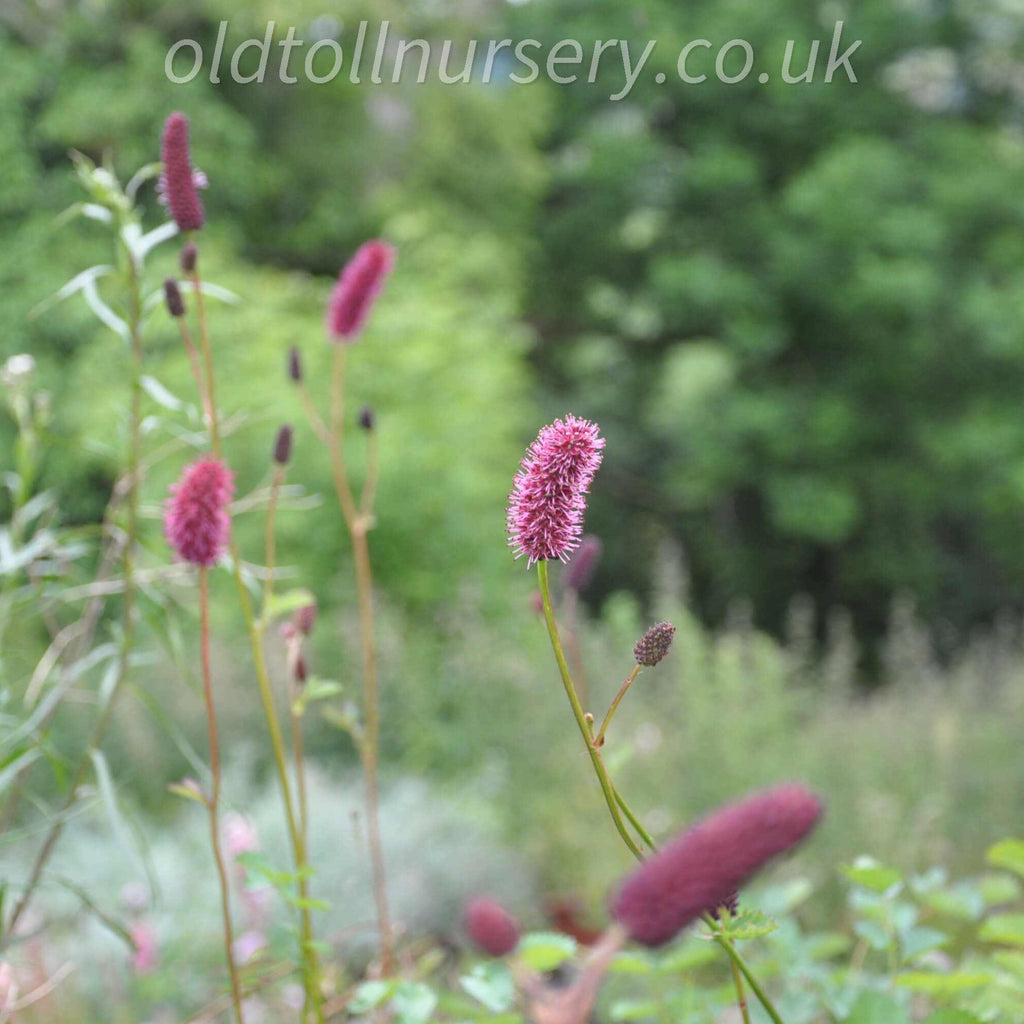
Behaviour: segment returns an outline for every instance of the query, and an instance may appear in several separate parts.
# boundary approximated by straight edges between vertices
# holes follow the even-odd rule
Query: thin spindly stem
[[[552,608],[548,576],[547,561],[543,559],[537,562],[539,586],[542,598],[544,614],[550,640],[564,687],[578,727],[582,736],[615,827],[629,849],[638,859],[642,859],[642,851],[630,834],[623,821],[610,779],[599,752],[592,741],[589,726],[575,690],[560,639]]]
[[[638,663],[622,685],[612,702],[594,741],[595,745],[599,747],[604,744],[606,731],[621,701],[643,667]]]
[[[207,570],[205,566],[199,566],[201,672],[208,727],[211,777],[211,790],[206,802],[209,815],[211,845],[220,884],[225,953],[230,979],[234,1011],[237,1024],[243,1024],[241,987],[233,951],[234,941],[230,907],[230,890],[221,847],[218,818],[221,784],[221,770],[210,660],[209,598]]]
[[[379,686],[377,673],[372,571],[367,535],[369,520],[356,507],[344,457],[344,410],[345,346],[338,344],[335,349],[331,380],[329,445],[333,477],[338,500],[351,537],[356,574],[364,698],[364,737],[358,748],[362,759],[366,799],[367,825],[374,893],[380,939],[381,970],[386,976],[392,969],[393,941],[387,895],[387,885],[379,817]]]
[[[233,530],[229,542],[232,570],[252,652],[254,672],[271,743],[272,753],[285,811],[286,822],[298,879],[297,884],[300,900],[301,947],[306,1004],[304,1015],[312,1011],[318,1024],[323,1024],[323,999],[320,987],[320,971],[313,935],[307,865],[306,842],[298,824],[288,774],[284,740],[266,662],[263,640],[264,623],[255,616],[251,600],[242,575],[239,553]],[[215,375],[199,275],[197,269],[191,276],[196,298],[200,340],[206,370],[207,394],[209,399],[211,444],[217,457],[222,458],[215,390]]]
[[[744,1024],[751,1024],[748,1005],[747,1005],[742,976],[734,960],[730,959],[730,966],[737,995],[737,1000],[743,1023]]]
[[[598,747],[575,691],[560,639],[552,607],[546,560],[539,560],[538,565],[538,578],[548,633],[566,692],[580,731],[586,744],[597,777],[616,828],[626,845],[638,860],[643,860],[644,854],[626,828],[622,815],[626,817],[652,851],[656,849],[654,842],[612,783],[605,767]],[[784,1024],[774,1006],[729,938],[719,930],[717,924],[709,914],[704,914],[703,918],[712,931],[714,939],[726,952],[732,962],[748,983],[774,1024]],[[626,685],[636,676],[635,670]]]

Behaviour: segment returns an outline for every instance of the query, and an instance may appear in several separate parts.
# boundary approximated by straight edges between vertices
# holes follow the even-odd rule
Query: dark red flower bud
[[[719,920],[721,912],[724,908],[732,916],[736,915],[738,911],[738,893],[734,892],[720,903],[708,908],[707,911],[714,920]]]
[[[593,535],[585,535],[582,539],[579,547],[572,557],[566,569],[564,580],[566,586],[579,592],[585,590],[592,581],[601,558],[603,547],[601,540]]]
[[[293,435],[293,431],[291,425],[285,424],[280,427],[276,439],[273,452],[273,458],[276,463],[281,466],[287,465],[291,457]]]
[[[188,242],[183,247],[180,254],[180,266],[183,273],[187,275],[191,275],[195,272],[197,265],[197,246],[192,242]]]
[[[363,244],[342,271],[329,300],[327,310],[327,336],[335,342],[348,343],[356,341],[394,264],[396,251],[384,241],[374,240]]]
[[[168,311],[172,317],[179,318],[185,316],[185,308],[182,295],[177,282],[172,278],[167,278],[164,283],[165,299]]]
[[[306,663],[303,655],[300,652],[295,659],[293,670],[295,681],[299,683],[305,683],[308,675]]]
[[[653,948],[671,940],[687,925],[713,907],[721,906],[762,866],[803,839],[818,822],[824,807],[816,796],[800,785],[787,785],[767,790],[717,811],[681,835],[638,867],[626,880],[612,900],[611,915],[628,929],[633,940]]]
[[[672,644],[676,628],[670,622],[661,622],[649,628],[642,637],[635,645],[633,651],[635,660],[638,664],[650,667],[657,665],[667,654]]]
[[[376,421],[375,412],[372,406],[368,405],[364,405],[361,409],[359,415],[359,426],[364,430],[369,432],[375,429]]]
[[[303,378],[301,355],[297,347],[293,345],[288,352],[288,377],[295,383],[300,383]]]
[[[495,900],[485,897],[478,897],[471,900],[466,906],[464,913],[464,924],[467,934],[477,946],[492,957],[502,957],[511,952],[518,944],[519,936],[519,926],[515,919]]]

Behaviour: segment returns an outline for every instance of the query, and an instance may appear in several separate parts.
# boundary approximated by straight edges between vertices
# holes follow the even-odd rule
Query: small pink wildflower
[[[598,425],[571,415],[543,428],[523,459],[514,481],[507,512],[507,525],[510,546],[515,549],[516,557],[527,554],[529,566],[543,559],[565,559],[579,544],[589,487],[601,463],[605,440],[600,437]]]
[[[326,324],[328,337],[335,342],[351,343],[357,339],[394,264],[395,252],[391,246],[381,240],[372,240],[363,244],[340,273],[338,281],[328,302]]]
[[[467,934],[477,946],[492,957],[502,957],[511,952],[518,944],[519,936],[519,926],[515,919],[495,900],[485,897],[476,897],[467,904],[464,911],[464,924]]]
[[[612,900],[611,915],[628,929],[633,940],[652,947],[667,943],[701,914],[724,905],[729,906],[738,889],[756,871],[774,857],[795,845],[814,828],[824,808],[817,797],[801,785],[786,785],[767,790],[720,809],[679,836],[639,866],[626,880]]]
[[[134,973],[138,975],[145,975],[152,972],[159,965],[159,950],[157,936],[151,924],[143,918],[135,923],[130,930],[130,935],[134,949],[131,963]]]
[[[161,183],[172,217],[181,231],[197,230],[203,227],[205,217],[197,186],[197,177],[192,167],[188,136],[188,120],[184,114],[176,111],[167,118],[162,136],[161,149],[163,168]],[[205,188],[205,177],[199,171],[198,183]]]
[[[230,519],[227,506],[234,492],[233,474],[221,461],[213,459],[195,461],[185,469],[180,479],[171,489],[171,496],[165,506],[164,524],[166,540],[182,559],[196,565],[209,566],[215,564],[229,541]]]

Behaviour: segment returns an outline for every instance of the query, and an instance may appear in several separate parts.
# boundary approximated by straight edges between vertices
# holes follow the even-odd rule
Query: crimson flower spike
[[[653,948],[668,942],[696,918],[728,903],[746,880],[771,859],[796,845],[814,828],[824,809],[819,799],[804,787],[792,784],[766,790],[718,810],[682,834],[639,866],[624,882],[611,902],[611,915],[628,930],[633,940]]]
[[[362,245],[341,272],[327,306],[326,328],[329,339],[338,343],[352,343],[357,340],[392,269],[395,261],[395,251],[391,246],[381,240],[372,240]]]
[[[228,543],[230,532],[230,518],[227,507],[234,492],[233,473],[217,458],[195,461],[185,469],[180,479],[171,489],[171,495],[165,506],[164,527],[166,539],[182,560],[195,565],[210,566],[216,563]]]
[[[193,173],[188,138],[188,120],[184,114],[176,112],[167,117],[162,138],[161,153],[163,164],[163,180],[168,204],[172,217],[181,231],[198,230],[203,227],[205,216]]]
[[[587,493],[601,462],[605,440],[600,437],[598,425],[571,415],[543,428],[525,455],[514,481],[507,512],[507,526],[509,541],[517,556],[528,555],[528,567],[543,559],[565,559],[579,546]]]

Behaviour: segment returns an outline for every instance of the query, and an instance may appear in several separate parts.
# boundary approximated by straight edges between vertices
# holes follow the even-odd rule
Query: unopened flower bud
[[[190,241],[183,246],[180,253],[180,266],[183,273],[190,275],[195,272],[197,265],[197,248],[195,244]]]
[[[288,356],[288,375],[291,381],[295,383],[302,383],[303,375],[301,356],[299,350],[296,346],[292,346],[289,351]]]
[[[633,651],[637,664],[650,667],[657,665],[666,655],[671,647],[676,628],[670,622],[661,622],[649,628],[642,637],[635,645]]]
[[[293,436],[293,431],[291,425],[285,424],[280,427],[276,439],[273,452],[273,460],[280,466],[284,466],[289,463],[291,456]]]
[[[293,670],[295,681],[299,683],[305,683],[307,679],[308,674],[306,662],[303,655],[300,652],[295,659]]]
[[[169,277],[165,280],[164,284],[165,300],[168,311],[172,317],[179,318],[185,316],[185,308],[182,295],[178,284],[174,279]]]
[[[371,405],[364,405],[360,410],[358,422],[360,427],[364,430],[369,432],[375,429],[376,421],[375,411]]]

